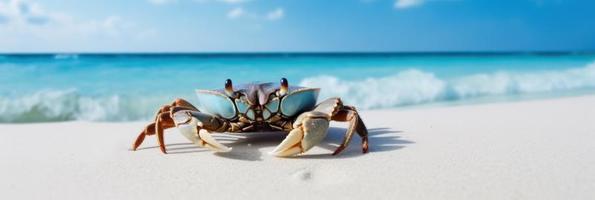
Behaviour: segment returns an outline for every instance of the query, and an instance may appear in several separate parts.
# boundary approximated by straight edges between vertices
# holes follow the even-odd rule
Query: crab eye
[[[225,93],[229,96],[233,96],[233,87],[231,79],[227,79],[225,82]]]
[[[286,78],[282,78],[280,81],[280,85],[281,85],[279,93],[280,93],[280,96],[282,96],[286,94],[287,94],[288,90],[288,82]]]

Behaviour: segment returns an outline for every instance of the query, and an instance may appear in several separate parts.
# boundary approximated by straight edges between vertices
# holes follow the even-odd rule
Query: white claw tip
[[[223,153],[232,151],[232,147],[226,147],[228,148],[223,148],[218,150],[218,152],[222,152]]]
[[[204,143],[204,147],[205,147],[217,152],[228,152],[232,150],[232,148],[226,146],[220,143],[213,138],[209,132],[203,129],[202,128],[199,132],[199,137]]]
[[[268,152],[268,155],[274,156],[278,156],[278,152],[273,151],[269,151],[271,152]]]
[[[303,153],[300,147],[293,147],[291,148],[286,150],[278,151],[273,150],[272,152],[269,152],[269,154],[277,157],[291,157],[296,156],[302,153]]]

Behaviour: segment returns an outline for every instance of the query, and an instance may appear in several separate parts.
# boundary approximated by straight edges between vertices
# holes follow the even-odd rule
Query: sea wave
[[[534,72],[509,72],[503,71],[499,72],[475,74],[449,79],[441,79],[432,73],[414,69],[406,70],[391,76],[352,81],[348,80],[343,80],[333,76],[320,76],[303,79],[300,84],[307,87],[322,87],[321,98],[339,96],[345,101],[364,109],[383,108],[442,101],[460,100],[481,97],[526,94],[549,93],[563,92],[576,90],[595,89],[595,62],[584,67],[564,70],[557,70]]]
[[[369,78],[361,80],[346,80],[331,76],[318,76],[306,78],[301,81],[300,85],[310,87],[318,87],[322,88],[320,99],[336,96],[341,97],[344,101],[361,109],[367,109],[386,108],[427,103],[470,99],[494,96],[510,96],[528,94],[556,94],[569,91],[582,90],[595,91],[595,62],[579,68],[533,72],[520,72],[502,71],[498,72],[464,75],[452,78],[441,78],[433,73],[415,69],[405,70],[395,74],[379,78]],[[74,120],[91,121],[127,121],[148,120],[152,118],[159,106],[172,99],[173,95],[131,96],[111,94],[95,96],[85,95],[75,89],[67,90],[43,90],[28,94],[0,96],[0,122],[8,123],[66,121]]]
[[[71,89],[62,91],[58,90],[46,90],[37,92],[33,94],[19,97],[0,97],[0,122],[7,122],[11,123],[18,122],[41,122],[64,121],[78,120],[87,121],[127,121],[145,119],[156,110],[154,101],[122,97],[117,95],[98,97],[82,96],[77,90]]]

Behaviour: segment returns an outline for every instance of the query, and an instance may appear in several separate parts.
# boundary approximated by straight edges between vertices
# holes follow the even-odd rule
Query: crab
[[[156,135],[161,152],[166,154],[167,152],[164,140],[164,130],[170,128],[177,127],[181,134],[196,145],[218,152],[228,152],[233,149],[218,142],[210,134],[214,132],[224,133],[236,133],[274,131],[288,134],[285,138],[270,154],[280,157],[287,157],[300,155],[317,145],[326,137],[330,121],[349,122],[348,127],[341,143],[331,155],[337,155],[347,148],[355,132],[361,137],[363,154],[368,152],[368,132],[355,107],[343,104],[341,98],[330,98],[316,104],[320,88],[290,87],[286,78],[282,78],[278,87],[271,83],[253,83],[234,88],[230,79],[226,80],[224,89],[216,90],[196,90],[198,101],[197,107],[182,99],[176,99],[171,104],[162,106],[156,114],[154,122],[147,125],[141,132],[133,143],[132,150],[136,150],[144,140],[145,136]]]

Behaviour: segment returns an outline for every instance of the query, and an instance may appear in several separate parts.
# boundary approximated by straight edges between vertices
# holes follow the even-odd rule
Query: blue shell
[[[202,112],[204,111],[210,114],[217,115],[224,118],[229,119],[233,119],[236,115],[236,109],[232,100],[224,94],[217,91],[201,90],[197,90],[196,92],[198,99],[198,106]]]
[[[246,117],[251,120],[255,120],[256,118],[256,114],[255,116],[254,110],[250,109],[246,112]]]
[[[316,104],[317,99],[319,92],[319,88],[303,88],[292,91],[283,98],[280,105],[280,110],[282,114],[288,117],[292,117],[297,115],[305,111],[312,110]]]
[[[279,107],[279,99],[277,98],[275,98],[271,100],[266,104],[265,103],[265,107],[269,110],[271,111],[269,112],[276,113],[278,111]]]
[[[247,109],[248,110],[250,106],[245,100],[243,100],[244,98],[240,99],[237,99],[235,100],[237,108],[240,113],[246,113]]]
[[[262,115],[265,120],[270,118],[271,116],[271,112],[268,111],[270,110],[265,109],[262,111]]]

